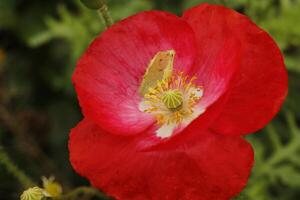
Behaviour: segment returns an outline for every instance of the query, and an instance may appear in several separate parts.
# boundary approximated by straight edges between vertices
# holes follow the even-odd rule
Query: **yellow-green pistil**
[[[162,97],[162,100],[164,104],[167,108],[171,110],[175,110],[181,107],[183,102],[183,97],[182,93],[178,90],[174,89],[176,90],[170,90],[165,92]]]

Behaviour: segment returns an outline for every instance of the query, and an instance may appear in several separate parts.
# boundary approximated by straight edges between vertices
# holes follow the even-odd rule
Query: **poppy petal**
[[[202,108],[205,108],[212,104],[227,91],[234,76],[239,68],[240,64],[240,46],[239,42],[231,32],[231,30],[226,19],[219,15],[215,15],[209,10],[201,10],[202,7],[199,7],[200,12],[190,11],[185,12],[182,18],[191,26],[195,34],[197,50],[193,69],[192,73],[197,77],[196,84],[203,86],[204,91],[204,95],[199,103]]]
[[[226,200],[234,196],[241,191],[246,184],[248,178],[253,164],[253,151],[250,145],[246,141],[239,137],[229,137],[209,132],[204,132],[197,134],[197,139],[190,137],[183,140],[176,148],[152,151],[139,151],[136,147],[137,142],[140,138],[136,136],[124,136],[108,134],[88,119],[85,119],[72,129],[69,143],[70,157],[71,162],[75,170],[83,176],[88,178],[94,186],[99,188],[118,199],[127,200],[158,199],[163,200],[168,199],[177,200],[175,199],[186,200],[194,199],[205,200],[209,200],[213,199]]]
[[[178,71],[188,71],[194,61],[195,53],[194,36],[192,30],[185,21],[174,15],[159,11],[151,11],[138,14],[121,21],[111,27],[94,40],[78,63],[75,71],[73,75],[73,81],[84,116],[93,120],[99,125],[110,132],[124,135],[141,133],[155,122],[154,118],[150,115],[140,111],[138,107],[142,97],[138,93],[139,88],[144,74],[149,63],[155,54],[160,51],[173,49],[176,53],[174,69]]]
[[[201,19],[205,20],[205,15],[211,15],[222,20],[227,22],[226,26],[231,30],[231,34],[235,36],[240,41],[241,49],[241,66],[234,80],[232,89],[229,93],[229,98],[222,111],[219,116],[212,125],[212,129],[220,133],[228,135],[239,135],[254,132],[263,127],[270,121],[279,110],[287,94],[287,74],[281,53],[279,49],[273,40],[268,34],[253,23],[247,17],[225,7],[205,4],[187,10],[184,16],[188,15],[192,19]],[[192,24],[190,26],[196,26]]]

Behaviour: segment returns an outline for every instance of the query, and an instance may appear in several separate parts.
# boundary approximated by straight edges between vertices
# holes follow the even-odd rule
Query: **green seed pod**
[[[96,10],[101,8],[104,2],[104,0],[80,0],[86,7],[90,9],[94,9]]]
[[[164,103],[167,108],[172,110],[175,109],[179,108],[182,104],[183,102],[183,96],[181,92],[177,90],[170,90],[166,92],[165,93],[162,98],[163,103]]]

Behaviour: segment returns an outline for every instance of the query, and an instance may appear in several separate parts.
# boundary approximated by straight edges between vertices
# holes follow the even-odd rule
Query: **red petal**
[[[240,41],[241,47],[241,68],[239,73],[235,78],[233,88],[229,95],[229,99],[219,117],[213,125],[213,129],[223,134],[236,135],[245,134],[254,132],[263,127],[270,121],[279,110],[287,94],[287,74],[279,48],[268,34],[253,23],[246,17],[236,12],[221,6],[216,6],[204,4],[187,11],[189,17],[193,19],[201,18],[205,21],[205,16],[213,16],[227,22],[226,25],[231,30],[231,34],[235,36]]]
[[[238,137],[227,137],[209,132],[205,132],[197,134],[197,139],[191,137],[181,141],[174,149],[168,149],[152,151],[138,151],[136,146],[138,137],[131,137],[112,135],[106,133],[89,120],[85,119],[75,128],[72,131],[69,144],[71,162],[75,170],[80,174],[88,178],[93,185],[101,189],[120,200],[131,200],[158,199],[162,200],[171,199],[192,200],[190,199],[209,200],[215,199],[222,200],[226,200],[240,192],[246,183],[253,163],[253,152],[251,146],[244,140]]]
[[[154,122],[154,119],[148,114],[139,111],[138,106],[141,100],[138,90],[144,73],[150,61],[158,51],[173,49],[176,51],[176,55],[174,67],[177,70],[189,70],[194,60],[195,53],[194,38],[193,32],[186,22],[174,15],[163,12],[155,11],[144,12],[128,18],[114,25],[95,39],[78,63],[73,76],[73,81],[75,85],[76,91],[85,116],[92,119],[98,124],[105,129],[120,134],[135,134],[144,130]]]
[[[240,46],[239,42],[231,32],[230,26],[228,26],[228,21],[220,15],[215,15],[209,10],[201,10],[202,6],[195,12],[194,10],[188,11],[184,13],[183,19],[187,21],[192,28],[195,34],[197,47],[196,58],[194,65],[194,72],[197,78],[197,83],[204,87],[204,95],[200,103],[203,107],[207,107],[216,101],[220,96],[226,92],[232,79],[240,65]]]

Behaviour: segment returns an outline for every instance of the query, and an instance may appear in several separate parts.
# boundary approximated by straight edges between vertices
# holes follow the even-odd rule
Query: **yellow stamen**
[[[157,123],[160,125],[176,123],[177,124],[181,123],[183,120],[193,114],[195,105],[198,103],[202,96],[203,88],[195,85],[193,82],[196,78],[194,77],[189,78],[180,72],[172,75],[169,79],[158,80],[156,86],[148,89],[148,93],[145,94],[143,104],[147,105],[147,109],[142,110],[147,113],[152,114],[156,117]]]
[[[175,52],[174,50],[168,50],[166,51],[161,51],[156,54],[150,62],[142,80],[139,92],[143,99],[141,110],[154,116],[160,126],[172,124],[179,124],[185,120],[188,119],[194,115],[195,106],[199,101],[203,94],[203,88],[195,84],[196,77],[188,77],[182,72],[174,72],[173,67]]]

